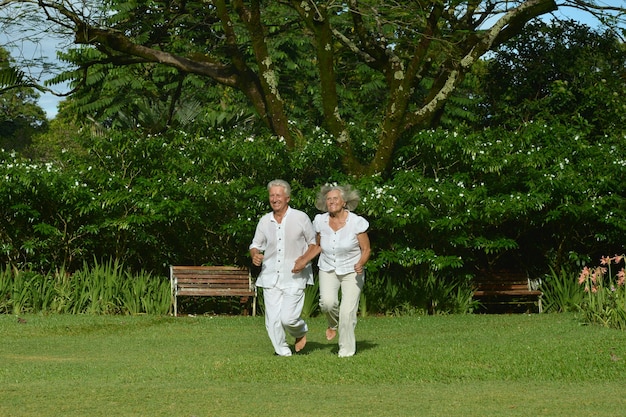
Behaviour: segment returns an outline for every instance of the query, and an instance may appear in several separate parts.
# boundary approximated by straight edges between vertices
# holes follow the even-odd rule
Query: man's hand
[[[262,263],[264,259],[264,254],[259,252],[258,252],[252,256],[252,261],[253,265],[257,266],[261,266]]]

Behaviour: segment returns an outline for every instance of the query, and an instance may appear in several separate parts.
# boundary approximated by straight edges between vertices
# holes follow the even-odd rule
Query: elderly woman
[[[360,296],[364,283],[364,266],[370,257],[370,242],[367,232],[369,225],[368,221],[352,212],[359,203],[359,194],[349,186],[326,185],[321,187],[315,206],[326,213],[316,215],[313,224],[317,237],[317,244],[321,246],[321,253],[318,260],[320,297],[319,304],[322,312],[326,315],[328,326],[326,330],[326,338],[331,341],[339,331],[339,357],[349,357],[354,355],[356,351],[355,329]],[[339,299],[339,290],[341,290],[341,303]]]

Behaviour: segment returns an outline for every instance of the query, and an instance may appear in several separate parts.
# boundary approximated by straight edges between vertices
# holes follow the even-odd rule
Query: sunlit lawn
[[[369,317],[360,319],[357,329],[358,353],[354,358],[336,358],[336,344],[325,340],[323,319],[309,319],[309,342],[304,353],[288,358],[274,357],[261,317],[197,317],[25,316],[26,324],[11,315],[0,316],[0,416],[433,416],[621,416],[626,415],[626,332],[580,325],[574,315],[538,315],[481,315],[414,317]]]

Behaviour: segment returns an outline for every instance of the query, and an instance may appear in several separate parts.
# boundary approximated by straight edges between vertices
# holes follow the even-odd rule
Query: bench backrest
[[[480,276],[475,279],[475,286],[479,289],[485,291],[523,290],[531,290],[529,280],[526,274],[522,273],[507,271],[499,271],[497,272],[491,272]]]
[[[243,290],[250,291],[251,293],[255,291],[249,272],[247,268],[227,266],[171,266],[170,272],[172,281],[172,286],[178,291],[185,289],[191,290],[196,289],[199,291],[209,288],[213,290]]]

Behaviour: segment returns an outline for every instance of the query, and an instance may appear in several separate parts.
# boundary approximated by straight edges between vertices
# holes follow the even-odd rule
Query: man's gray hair
[[[291,193],[291,188],[288,182],[285,181],[281,179],[276,179],[271,181],[270,181],[267,186],[267,190],[269,191],[271,187],[280,186],[278,187],[283,187],[285,192],[285,195],[289,197]]]
[[[321,211],[327,211],[326,200],[326,196],[330,191],[337,190],[340,192],[341,197],[345,204],[345,208],[352,211],[358,206],[360,199],[359,193],[349,185],[326,184],[321,187],[319,192],[318,192],[315,205]]]

